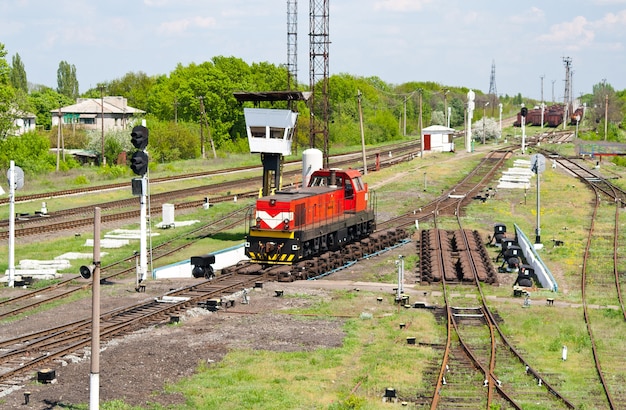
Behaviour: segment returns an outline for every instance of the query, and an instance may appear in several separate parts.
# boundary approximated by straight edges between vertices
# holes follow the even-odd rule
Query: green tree
[[[70,98],[75,101],[79,94],[79,84],[76,75],[76,69],[74,65],[70,65],[67,61],[62,61],[59,63],[59,67],[57,71],[57,91],[61,94],[65,96]]]
[[[608,124],[619,124],[623,119],[623,102],[617,94],[611,84],[605,81],[596,84],[592,87],[593,91],[591,96],[590,109],[588,113],[590,121],[595,128],[604,138],[604,122],[608,118]]]
[[[12,160],[26,171],[36,173],[53,171],[55,165],[56,157],[50,153],[50,144],[47,136],[34,132],[28,132],[18,137],[12,136],[0,141],[0,167],[5,169],[9,167],[9,161]]]
[[[28,93],[28,85],[26,72],[20,56],[16,53],[12,58],[12,65],[10,73],[10,81],[14,89],[23,91],[24,93]]]
[[[13,104],[15,94],[15,90],[10,83],[10,68],[5,58],[7,54],[4,48],[4,44],[0,42],[0,139],[6,138],[10,133],[14,126],[15,112]]]
[[[129,106],[146,111],[148,108],[148,96],[157,81],[157,77],[152,77],[142,72],[133,73],[129,72],[122,77],[102,84],[104,94],[111,96],[122,96],[126,98]],[[88,90],[83,96],[87,98],[100,98],[101,92],[100,88],[96,87]]]
[[[200,153],[200,137],[198,124],[180,122],[175,124],[168,121],[159,121],[148,117],[148,121],[150,132],[150,143],[148,148],[151,159],[157,162],[165,162],[183,159],[190,159],[198,157]]]
[[[52,111],[64,106],[73,104],[75,101],[70,98],[63,95],[48,87],[40,87],[40,88],[31,92],[28,97],[28,104],[29,108],[36,116],[36,122],[38,126],[42,126],[45,130],[50,130],[51,126]]]

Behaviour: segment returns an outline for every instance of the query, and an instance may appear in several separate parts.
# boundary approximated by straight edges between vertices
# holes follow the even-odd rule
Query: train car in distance
[[[308,185],[300,189],[279,191],[274,194],[257,199],[255,211],[249,222],[249,230],[245,244],[245,253],[251,262],[266,265],[290,265],[325,252],[337,250],[349,243],[365,238],[375,230],[375,211],[370,200],[367,184],[363,183],[361,173],[357,170],[321,169],[312,173]]]

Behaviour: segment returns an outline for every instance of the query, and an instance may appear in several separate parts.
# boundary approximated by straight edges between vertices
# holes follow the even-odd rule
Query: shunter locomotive
[[[264,265],[290,265],[310,257],[337,250],[352,242],[365,238],[375,231],[375,211],[369,195],[367,184],[362,181],[361,173],[357,170],[320,169],[312,173],[307,186],[297,190],[281,190],[272,195],[257,198],[254,214],[250,216],[248,233],[245,244],[245,254],[252,262]]]

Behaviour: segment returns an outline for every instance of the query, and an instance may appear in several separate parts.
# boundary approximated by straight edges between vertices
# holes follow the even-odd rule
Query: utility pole
[[[483,128],[482,137],[482,144],[484,145],[486,140],[485,129],[485,122],[486,112],[486,108],[489,104],[489,101],[488,101],[484,103],[483,112],[482,124]]]
[[[56,165],[56,169],[57,173],[59,171],[60,155],[60,147],[61,133],[62,115],[61,108],[59,108],[58,115],[58,122],[57,143],[57,152]]]
[[[403,104],[403,136],[406,136],[406,109],[408,96],[407,95],[404,99]]]
[[[568,121],[567,120],[569,116],[570,111],[570,102],[571,98],[570,94],[571,88],[571,67],[572,59],[569,57],[564,57],[563,61],[565,64],[566,73],[565,78],[564,102],[563,125],[563,129],[565,129],[567,125]]]
[[[100,270],[101,266],[100,253],[101,210],[101,208],[97,207],[94,210],[94,240],[93,261],[94,267],[93,271],[92,294],[92,326],[91,349],[90,397],[90,409],[95,410],[99,408],[99,393],[100,381],[99,372],[100,368],[99,363],[100,337]]]
[[[607,140],[608,132],[608,93],[606,93],[605,96],[605,115],[604,134],[604,138],[605,142]]]
[[[423,115],[422,102],[422,91],[421,87],[418,91],[419,95],[419,121],[418,125],[420,134],[420,136],[422,131],[423,125],[423,118],[422,113]]]
[[[199,96],[198,98],[200,103],[200,113],[201,117],[200,122],[200,133],[201,151],[201,155],[202,159],[206,159],[206,156],[204,142],[203,126],[204,120],[204,111],[203,96]]]
[[[444,122],[449,128],[449,122],[450,124],[447,106],[447,94],[449,93],[449,89],[445,89],[444,92]]]
[[[101,166],[106,166],[106,159],[104,149],[104,105],[103,95],[104,87],[101,83],[100,87],[101,97],[101,149],[102,161]]]
[[[541,128],[543,131],[543,117],[545,110],[545,105],[543,102],[543,78],[546,76],[542,74],[541,77]]]
[[[422,89],[418,89],[419,97],[418,102],[419,100],[419,114],[418,125],[421,144],[421,147],[420,154],[423,159],[424,147],[425,149],[424,142],[424,141],[422,133]]]
[[[363,167],[364,171],[364,175],[367,175],[367,169],[366,154],[364,134],[363,116],[362,111],[362,106],[361,102],[362,98],[362,94],[360,90],[358,90],[357,93],[359,111],[360,125],[361,137],[362,149]]]

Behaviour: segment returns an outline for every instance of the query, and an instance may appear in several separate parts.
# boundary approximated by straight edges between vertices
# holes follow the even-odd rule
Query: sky
[[[626,89],[626,0],[544,0],[540,2],[500,0],[327,0],[329,5],[329,67],[331,75],[345,73],[360,77],[377,77],[387,83],[397,85],[414,81],[430,81],[446,86],[462,86],[488,93],[491,86],[492,67],[495,67],[495,87],[498,95],[520,95],[539,100],[543,96],[545,101],[563,101],[565,84],[565,59],[571,59],[573,97],[592,92],[593,85],[606,81],[617,90]],[[29,82],[57,88],[56,74],[61,60],[75,66],[81,93],[100,83],[120,78],[130,72],[142,72],[151,75],[168,75],[179,64],[202,63],[216,56],[234,56],[249,63],[267,62],[278,65],[287,63],[287,0],[0,0],[0,41],[4,46],[8,64],[17,53],[23,62]],[[297,21],[298,82],[309,83],[309,1],[299,0]]]

